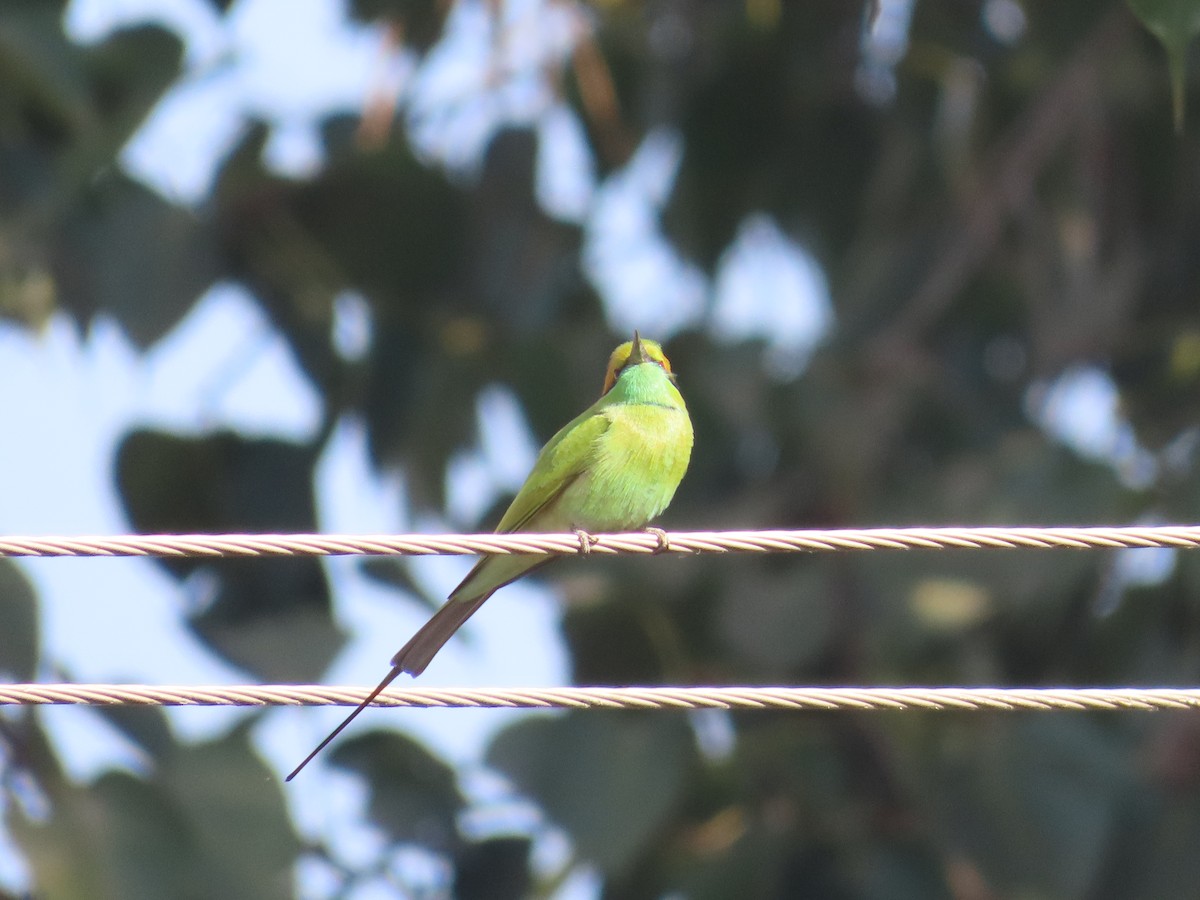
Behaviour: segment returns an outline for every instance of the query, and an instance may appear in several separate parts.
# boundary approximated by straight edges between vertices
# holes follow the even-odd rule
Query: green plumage
[[[611,355],[603,394],[595,404],[556,433],[541,450],[533,469],[496,528],[496,532],[624,531],[641,528],[667,508],[688,466],[693,440],[692,426],[669,363],[658,344],[635,336],[634,341],[620,345]],[[392,658],[392,669],[377,688],[288,778],[292,777],[403,671],[419,676],[447,640],[496,590],[554,559],[550,556],[504,555],[483,557],[428,623]]]
[[[687,468],[694,436],[684,402],[674,383],[659,345],[649,341],[639,341],[641,351],[635,358],[630,344],[619,346],[609,367],[619,363],[612,385],[595,404],[555,434],[541,451],[533,469],[497,527],[496,532],[620,531],[640,528],[667,508]],[[440,647],[495,590],[550,561],[552,557],[510,555],[484,557],[450,595],[446,605],[392,659],[395,668],[419,675]]]

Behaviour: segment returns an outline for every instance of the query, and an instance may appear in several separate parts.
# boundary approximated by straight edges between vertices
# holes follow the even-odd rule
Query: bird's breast
[[[563,498],[574,517],[571,526],[596,531],[640,528],[664,510],[671,500],[687,468],[693,440],[691,423],[684,409],[673,406],[646,404],[623,404],[605,410],[611,425],[598,440],[586,470],[570,487]]]

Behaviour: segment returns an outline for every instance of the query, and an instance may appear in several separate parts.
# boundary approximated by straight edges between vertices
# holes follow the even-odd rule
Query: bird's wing
[[[539,512],[560,495],[591,463],[596,443],[610,426],[610,420],[602,411],[590,409],[565,426],[547,442],[540,454],[531,473],[517,494],[496,528],[496,534],[523,530]]]

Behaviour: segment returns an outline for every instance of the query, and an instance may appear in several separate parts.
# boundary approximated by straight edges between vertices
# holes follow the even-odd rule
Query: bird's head
[[[675,377],[670,364],[659,343],[648,339],[641,339],[639,334],[635,331],[633,340],[619,345],[611,354],[606,373],[602,395],[607,393],[616,382],[622,371],[630,367],[648,363],[660,366],[674,382]]]

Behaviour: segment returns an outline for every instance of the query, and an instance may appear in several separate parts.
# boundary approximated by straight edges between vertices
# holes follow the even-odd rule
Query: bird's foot
[[[589,555],[596,541],[592,535],[581,529],[575,529],[574,532],[579,540],[580,552],[583,555]]]
[[[670,540],[666,532],[662,529],[655,527],[648,527],[644,529],[647,533],[657,536],[658,544],[652,553],[659,554],[669,552],[671,548]]]

